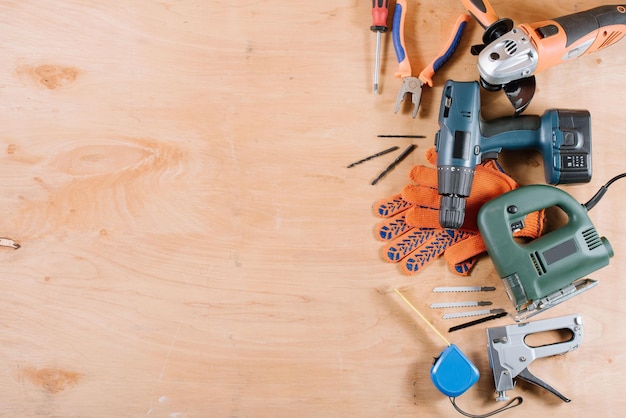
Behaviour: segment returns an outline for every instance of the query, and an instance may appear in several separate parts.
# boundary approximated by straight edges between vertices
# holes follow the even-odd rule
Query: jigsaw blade
[[[461,312],[445,314],[441,317],[444,319],[453,319],[473,316],[477,316],[493,314],[498,314],[505,311],[502,309],[492,309],[490,310],[480,310]]]
[[[447,287],[437,287],[433,289],[433,292],[439,293],[446,292],[468,292],[495,291],[495,287],[487,286],[451,286]]]
[[[433,303],[428,306],[432,309],[443,308],[465,307],[488,306],[493,303],[490,301],[463,301],[461,302],[453,302]]]

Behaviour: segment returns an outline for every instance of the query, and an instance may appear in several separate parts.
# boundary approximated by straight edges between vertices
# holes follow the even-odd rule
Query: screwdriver
[[[381,34],[389,29],[388,28],[387,24],[389,0],[372,0],[372,14],[373,22],[370,28],[371,31],[376,32],[376,54],[375,63],[374,86],[374,94],[378,93],[380,65]]]

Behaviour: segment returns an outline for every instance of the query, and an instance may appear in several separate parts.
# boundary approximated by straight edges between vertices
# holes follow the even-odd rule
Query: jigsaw
[[[608,240],[600,236],[588,216],[588,212],[602,196],[613,181],[624,176],[623,174],[612,179],[588,202],[582,205],[566,192],[553,186],[539,184],[524,186],[501,195],[483,205],[479,211],[477,222],[488,252],[499,275],[503,281],[507,294],[517,309],[516,321],[529,318],[596,286],[598,282],[584,277],[588,274],[606,266],[613,255],[613,250]],[[531,212],[558,206],[568,217],[566,224],[526,243],[516,241],[511,233],[524,226],[525,216]]]

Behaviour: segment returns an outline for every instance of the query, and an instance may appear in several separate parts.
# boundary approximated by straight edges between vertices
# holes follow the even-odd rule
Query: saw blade
[[[461,312],[446,314],[441,317],[444,319],[451,319],[467,317],[493,314],[497,314],[505,311],[502,309],[492,309],[490,310],[480,310]]]
[[[429,306],[431,309],[444,308],[467,307],[486,306],[492,305],[492,301],[464,301],[460,302],[453,302],[433,303]]]
[[[468,292],[491,291],[495,291],[495,287],[487,286],[453,286],[451,287],[437,287],[433,289],[433,292],[441,293],[442,292]]]

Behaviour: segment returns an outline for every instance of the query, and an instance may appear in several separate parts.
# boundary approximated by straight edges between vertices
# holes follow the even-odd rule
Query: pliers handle
[[[406,0],[397,0],[394,9],[392,27],[392,37],[394,48],[399,65],[398,71],[394,74],[396,78],[412,77],[412,71],[405,44],[404,28],[407,6]]]
[[[460,42],[467,23],[471,17],[467,14],[461,14],[456,20],[453,31],[451,34],[444,47],[433,61],[425,68],[422,71],[419,75],[420,80],[432,88],[433,84],[432,78],[435,74],[452,55],[457,48]]]
[[[399,92],[396,102],[395,113],[399,110],[400,104],[408,93],[412,95],[413,109],[412,115],[415,119],[420,103],[422,86],[425,84],[432,88],[433,84],[433,76],[451,56],[457,48],[470,16],[464,13],[458,17],[453,29],[452,33],[443,49],[430,64],[425,67],[420,73],[418,77],[413,77],[411,66],[408,56],[405,41],[404,30],[407,5],[406,0],[397,0],[394,12],[392,32],[392,36],[395,52],[398,60],[399,66],[395,76],[402,79],[403,83]]]

